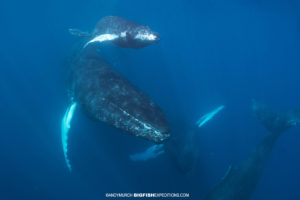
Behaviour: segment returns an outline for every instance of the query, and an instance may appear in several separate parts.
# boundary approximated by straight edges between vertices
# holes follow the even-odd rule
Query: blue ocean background
[[[5,0],[0,2],[0,21],[1,29],[0,68],[0,200],[25,199],[35,200],[46,199],[105,199],[105,192],[183,192],[190,193],[192,199],[199,199],[209,192],[222,178],[230,165],[239,163],[253,150],[255,146],[267,133],[263,126],[258,122],[251,110],[251,100],[255,99],[268,104],[281,111],[300,108],[300,0],[209,0],[205,1],[187,0],[158,0],[144,1],[138,0],[34,1],[11,1]],[[157,44],[141,49],[122,49],[110,44],[105,44],[100,50],[107,61],[117,70],[151,97],[164,111],[174,132],[185,134],[184,126],[193,126],[199,117],[220,105],[225,105],[225,109],[199,130],[198,144],[199,150],[198,158],[193,170],[187,174],[182,174],[170,160],[166,154],[146,162],[131,162],[128,155],[145,150],[151,143],[121,132],[107,125],[89,120],[83,113],[77,112],[73,119],[69,142],[70,149],[69,156],[73,166],[73,173],[69,172],[65,164],[61,143],[60,128],[61,119],[68,105],[65,80],[65,74],[68,69],[68,58],[79,40],[68,32],[68,28],[77,28],[91,32],[98,20],[107,15],[116,15],[142,24],[146,24],[161,34],[161,41]],[[283,134],[279,139],[268,161],[263,175],[253,196],[254,200],[268,199],[277,200],[299,200],[300,162],[300,128],[296,127]]]

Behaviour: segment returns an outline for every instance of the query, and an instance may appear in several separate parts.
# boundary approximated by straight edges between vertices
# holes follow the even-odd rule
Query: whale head
[[[137,25],[135,27],[125,31],[121,32],[117,40],[113,41],[117,46],[125,48],[132,48],[136,49],[143,48],[150,45],[154,44],[160,41],[160,35],[156,32],[152,31],[148,26]]]
[[[149,108],[134,108],[134,113],[130,110],[124,111],[126,110],[120,109],[123,113],[119,113],[118,120],[117,124],[114,124],[115,126],[128,132],[133,135],[149,140],[156,143],[162,143],[166,141],[170,136],[170,132],[168,124],[161,110],[155,105],[152,105],[155,107]]]
[[[134,31],[134,39],[143,44],[146,46],[150,45],[151,44],[158,43],[156,42],[160,41],[160,35],[156,32],[152,31],[148,26],[138,26]]]

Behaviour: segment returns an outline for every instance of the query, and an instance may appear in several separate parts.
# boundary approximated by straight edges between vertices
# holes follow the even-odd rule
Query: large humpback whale
[[[81,108],[86,115],[93,119],[109,124],[118,129],[138,137],[140,137],[160,144],[170,137],[168,123],[160,107],[145,94],[131,83],[119,73],[109,66],[109,65],[99,54],[94,46],[90,46],[81,49],[77,56],[74,57],[71,66],[69,78],[69,87],[68,91],[70,99],[70,104],[63,118],[61,127],[63,148],[67,166],[71,170],[70,162],[67,156],[68,148],[68,135],[71,125],[71,119],[77,107]]]
[[[255,190],[256,186],[259,181],[263,171],[266,160],[271,152],[278,137],[285,131],[299,123],[300,123],[300,110],[294,110],[288,113],[284,114],[279,114],[269,107],[265,105],[258,103],[254,101],[252,107],[258,119],[265,127],[268,130],[269,134],[265,136],[263,140],[258,144],[253,152],[243,161],[239,165],[231,167],[229,169],[225,176],[218,185],[216,185],[212,191],[203,199],[207,200],[249,200]]]
[[[87,37],[91,38],[85,45],[85,47],[92,43],[97,43],[101,42],[110,41],[116,45],[123,48],[142,48],[152,44],[157,43],[160,39],[159,34],[151,30],[148,26],[140,25],[136,23],[120,17],[116,16],[106,16],[99,21],[95,27],[93,32],[89,33],[83,32],[77,29],[69,29],[70,33],[77,36]]]

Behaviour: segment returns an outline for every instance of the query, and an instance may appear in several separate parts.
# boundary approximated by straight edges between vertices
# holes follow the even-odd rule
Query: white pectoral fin
[[[88,45],[92,43],[98,42],[102,43],[100,42],[111,41],[116,39],[120,36],[113,34],[103,34],[99,35],[95,37],[89,41],[84,45],[84,48],[88,46]]]
[[[72,170],[70,162],[67,155],[68,151],[68,134],[71,127],[71,122],[74,112],[76,109],[77,103],[75,102],[73,102],[67,109],[62,120],[61,127],[61,135],[63,150],[66,163],[67,166],[70,171]]]
[[[205,124],[209,119],[209,116],[205,115],[205,116],[198,120],[197,123],[197,124],[199,128]]]
[[[197,124],[199,128],[205,124],[214,117],[217,113],[221,111],[224,107],[222,104],[221,106],[220,106],[212,111],[206,114],[199,119],[196,123]]]

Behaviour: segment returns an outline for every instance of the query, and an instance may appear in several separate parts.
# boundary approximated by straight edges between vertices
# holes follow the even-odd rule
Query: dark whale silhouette
[[[263,172],[264,166],[268,157],[272,150],[275,143],[280,135],[287,130],[295,125],[300,122],[300,110],[294,110],[288,113],[284,114],[280,114],[275,111],[271,108],[265,105],[258,103],[254,101],[252,108],[256,115],[258,120],[262,123],[269,132],[264,138],[256,147],[254,151],[243,161],[237,166],[230,167],[226,175],[222,180],[203,200],[249,200],[255,190],[257,183],[258,183]]]
[[[155,143],[161,143],[170,137],[168,123],[160,107],[145,94],[131,83],[119,73],[109,66],[109,64],[100,56],[95,47],[90,46],[81,50],[72,62],[69,77],[69,83],[70,105],[66,112],[62,122],[62,137],[64,153],[68,167],[71,171],[71,166],[67,156],[67,142],[71,119],[76,107],[80,107],[86,115],[93,119],[109,124],[118,129],[133,135],[139,137],[149,140]]]
[[[116,16],[106,16],[99,21],[95,27],[93,32],[89,33],[83,32],[77,29],[69,29],[70,33],[77,36],[87,37],[92,38],[86,43],[85,47],[86,46],[92,43],[104,42],[105,41],[110,41],[116,45],[123,48],[134,48],[136,49],[145,47],[158,42],[160,38],[159,34],[151,30],[148,26],[140,25],[126,19]]]

